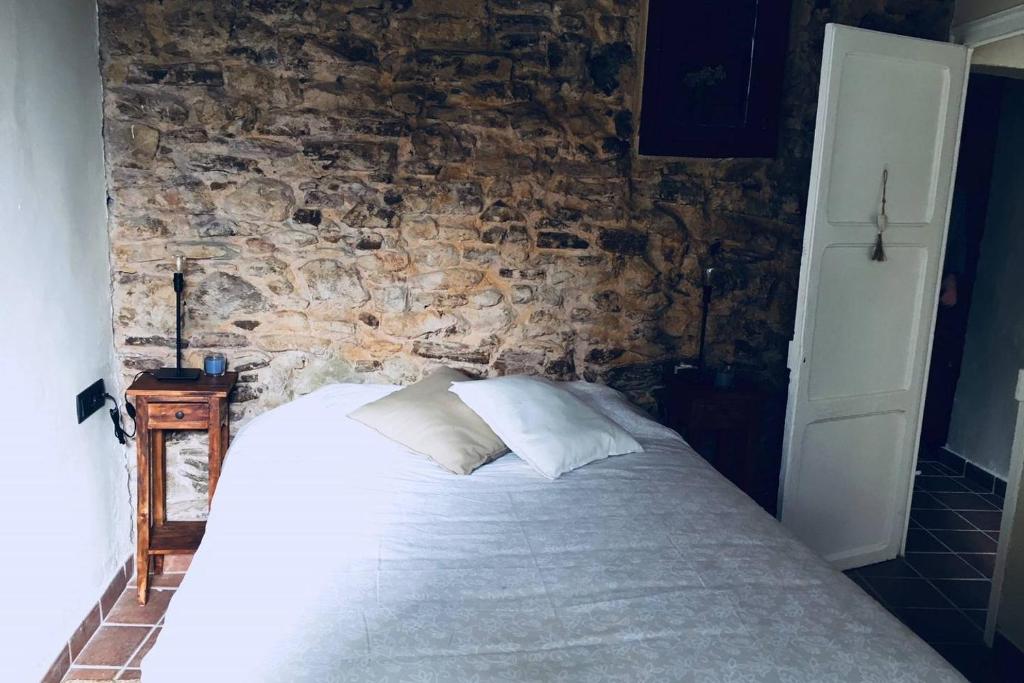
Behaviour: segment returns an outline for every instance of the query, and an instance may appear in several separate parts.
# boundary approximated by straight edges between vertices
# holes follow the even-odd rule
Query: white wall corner
[[[951,28],[951,41],[971,47],[977,47],[1018,35],[1024,34],[1024,4],[977,19],[956,25]]]

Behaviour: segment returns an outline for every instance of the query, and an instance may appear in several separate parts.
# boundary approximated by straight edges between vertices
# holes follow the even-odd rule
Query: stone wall
[[[173,346],[172,260],[179,252],[191,258],[187,296],[188,361],[195,366],[207,350],[223,350],[243,378],[232,411],[245,418],[333,380],[410,382],[431,365],[444,362],[478,374],[523,373],[603,379],[644,399],[667,362],[696,355],[702,268],[720,267],[708,337],[711,362],[736,364],[781,381],[792,322],[824,23],[835,21],[941,39],[946,35],[952,0],[795,0],[779,156],[771,160],[671,160],[636,158],[631,152],[636,113],[642,0],[206,0],[100,0],[116,346],[126,374],[168,363]],[[202,460],[197,450],[183,471],[198,482]],[[708,248],[717,241],[723,249],[712,261]]]

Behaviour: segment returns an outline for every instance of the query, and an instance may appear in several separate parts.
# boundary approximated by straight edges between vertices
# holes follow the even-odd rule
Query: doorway
[[[997,558],[1006,489],[1005,477],[1010,464],[1018,404],[1014,397],[1018,368],[1024,365],[1023,346],[1016,341],[1016,329],[1024,329],[1024,310],[1018,295],[1024,288],[1024,273],[1017,264],[1024,251],[1024,235],[1019,227],[1024,208],[1019,178],[1024,177],[1024,163],[1017,161],[1024,146],[1024,81],[974,74],[969,83],[937,315],[905,554],[894,560],[853,570],[847,574],[974,681],[1003,680],[995,673],[992,652],[985,646],[984,637]]]
[[[780,521],[836,568],[856,568],[849,575],[955,663],[985,667],[985,596],[992,584],[983,563],[993,554],[996,584],[1003,574],[1006,527],[994,532],[982,517],[1000,517],[999,505],[967,483],[967,468],[958,471],[918,448],[940,285],[946,279],[941,342],[926,438],[929,446],[944,446],[956,432],[958,399],[971,346],[970,322],[980,307],[999,325],[1007,319],[1006,304],[1020,313],[1024,280],[983,290],[982,283],[991,273],[1024,275],[1024,243],[1017,254],[1006,244],[988,248],[991,203],[984,193],[997,185],[979,170],[1008,164],[1010,181],[1024,177],[1017,150],[1024,149],[1024,90],[1019,91],[1020,111],[994,119],[998,82],[978,78],[962,168],[957,158],[972,62],[970,49],[956,44],[918,40],[829,24],[826,31],[794,331],[787,358],[790,374],[780,491]],[[1012,418],[1016,400],[1024,404],[1024,387],[1014,392],[1015,368],[1003,374],[1011,385],[1000,391],[990,375],[974,385],[982,391],[959,404],[975,409],[987,395],[1005,398]],[[1006,225],[1024,224],[1024,191],[1010,183],[1002,193]],[[947,279],[942,270],[958,167],[962,178],[950,263],[958,277]],[[991,135],[1004,124],[1020,138],[1003,145]],[[1003,267],[985,267],[985,252],[1003,257]],[[908,530],[914,530],[909,550],[917,555],[903,557]],[[1017,451],[1017,470],[1024,456],[1024,435]],[[989,334],[987,340],[1004,342],[1008,334]],[[909,560],[932,560],[921,571]],[[1013,423],[1002,434],[1012,444]],[[914,476],[919,454],[923,473]],[[986,418],[998,411],[974,410]],[[911,515],[913,492],[917,510]]]
[[[929,375],[925,397],[920,442],[919,460],[944,460],[942,450],[947,446],[956,390],[960,376],[970,310],[988,207],[993,163],[1006,78],[973,74],[969,81],[962,126],[961,141],[934,334]]]

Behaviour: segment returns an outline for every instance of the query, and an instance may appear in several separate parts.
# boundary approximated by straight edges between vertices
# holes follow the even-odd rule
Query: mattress
[[[612,399],[608,390],[580,384],[572,385],[638,438],[646,452],[605,459],[549,482],[511,453],[466,476],[453,475],[344,416],[396,386],[334,384],[258,417],[242,429],[229,451],[203,542],[168,609],[162,633],[142,664],[145,683],[216,681],[418,681],[963,681],[944,660],[839,572],[834,571],[700,458],[674,433]]]

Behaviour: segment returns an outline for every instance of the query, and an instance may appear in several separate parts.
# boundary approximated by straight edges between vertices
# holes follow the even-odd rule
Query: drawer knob
[[[184,418],[185,414],[184,412],[179,410],[175,414],[176,419],[181,420]]]

